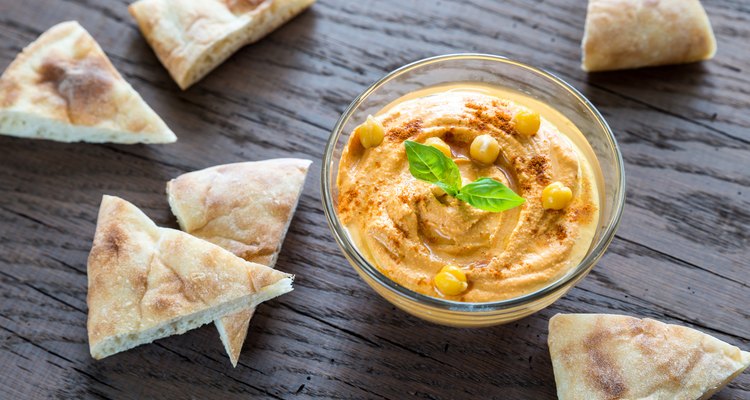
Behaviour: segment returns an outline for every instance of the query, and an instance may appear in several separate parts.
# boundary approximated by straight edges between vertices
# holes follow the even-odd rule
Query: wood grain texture
[[[750,112],[750,5],[739,0],[705,0],[720,46],[715,60],[699,64],[589,75],[579,69],[585,1],[507,0],[376,1],[320,0],[315,6],[262,41],[243,49],[189,91],[181,92],[156,59],[127,13],[125,0],[0,0],[0,68],[4,68],[26,44],[57,22],[76,18],[97,39],[118,69],[177,134],[179,142],[165,146],[68,144],[0,137],[0,398],[416,398],[435,399],[484,398],[553,399],[555,386],[546,343],[547,319],[558,312],[607,312],[646,316],[694,327],[745,349],[750,349]],[[602,111],[617,135],[627,165],[628,191],[623,223],[606,256],[581,284],[550,308],[514,324],[478,330],[452,329],[427,324],[390,307],[359,279],[338,250],[325,223],[320,198],[320,160],[330,129],[349,102],[366,86],[394,68],[423,57],[453,52],[483,52],[504,55],[548,69],[577,87]],[[181,173],[223,163],[290,156],[315,160],[277,268],[297,274],[296,291],[258,308],[238,368],[231,368],[214,328],[206,327],[96,362],[89,356],[86,335],[86,262],[101,194],[119,195],[140,207],[161,226],[177,227],[164,195],[165,182]],[[750,399],[750,373],[743,374],[715,399]]]

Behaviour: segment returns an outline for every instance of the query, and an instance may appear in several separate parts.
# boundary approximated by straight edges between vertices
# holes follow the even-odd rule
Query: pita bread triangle
[[[52,27],[22,51],[0,77],[0,134],[21,137],[46,139],[65,142],[166,143],[177,141],[175,135],[116,70],[100,47],[84,28],[73,20]]]
[[[582,68],[587,71],[600,71],[695,62],[712,58],[716,52],[716,40],[708,17],[699,0],[589,0],[582,46],[583,57]]]
[[[150,219],[131,203],[116,197],[103,196],[92,249],[88,259],[88,331],[90,351],[95,360],[174,334],[181,334],[229,314],[248,308],[292,290],[292,276],[255,263],[248,262],[217,246],[177,230],[157,227]]]
[[[256,42],[288,21],[315,2],[314,0],[139,0],[129,5],[129,12],[136,20],[143,34],[162,63],[181,89],[186,89],[209,73],[243,46]]]
[[[299,159],[276,159],[270,160],[222,165],[182,175],[166,184],[170,206],[182,229],[191,234],[220,246],[247,260],[272,267],[275,263],[298,202],[311,161]],[[216,320],[215,324],[232,363],[236,367],[254,310],[251,308]]]
[[[548,342],[553,365],[559,399],[618,399],[683,400],[706,399],[721,389],[750,365],[750,354],[711,336],[690,328],[663,323],[650,319],[639,319],[626,316],[602,314],[559,314],[550,319]]]

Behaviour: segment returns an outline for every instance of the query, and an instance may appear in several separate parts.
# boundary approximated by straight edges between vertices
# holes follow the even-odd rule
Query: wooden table
[[[314,7],[257,44],[246,47],[189,91],[180,91],[157,60],[126,11],[126,0],[0,0],[0,66],[5,67],[26,44],[57,22],[77,18],[99,42],[120,71],[177,134],[180,141],[166,146],[70,144],[0,137],[0,398],[389,398],[554,399],[555,385],[546,342],[547,320],[557,312],[607,312],[646,316],[693,327],[750,350],[750,78],[750,6],[741,0],[705,0],[720,49],[714,60],[699,64],[593,75],[584,74],[578,66],[586,2],[564,0],[320,1]],[[511,325],[475,330],[446,328],[426,323],[391,307],[358,278],[332,239],[322,211],[320,191],[321,154],[331,128],[348,103],[370,83],[399,66],[424,57],[453,52],[485,52],[511,57],[552,71],[582,91],[606,116],[622,147],[628,178],[627,203],[619,232],[604,258],[583,282],[550,308]],[[315,160],[277,268],[297,274],[296,291],[259,307],[238,367],[232,369],[212,325],[96,362],[89,356],[86,329],[86,263],[102,193],[117,195],[132,201],[162,226],[177,227],[164,195],[165,182],[181,173],[223,163],[289,156]],[[750,399],[750,373],[743,374],[716,399]]]

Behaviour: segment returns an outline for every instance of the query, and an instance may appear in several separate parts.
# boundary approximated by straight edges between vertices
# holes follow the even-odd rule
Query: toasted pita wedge
[[[191,234],[214,243],[247,260],[270,266],[274,266],[296,207],[311,160],[297,159],[276,159],[272,160],[223,165],[181,175],[167,184],[167,191],[170,205],[182,229]],[[248,309],[214,321],[233,366],[236,366],[254,309]]]
[[[258,264],[248,262],[217,246],[180,231],[158,227],[144,214],[129,202],[116,197],[104,196],[101,205],[94,242],[88,261],[88,331],[91,356],[98,359],[174,334],[180,334],[228,314],[248,308],[292,290],[292,276]]]
[[[553,365],[559,399],[585,399],[589,400],[608,399],[692,400],[709,398],[750,365],[750,353],[693,329],[675,325],[666,324],[650,319],[639,319],[627,316],[600,314],[557,314],[550,320],[548,341]]]
[[[600,71],[695,62],[712,58],[716,51],[716,40],[707,15],[699,0],[589,0],[582,47],[583,56],[582,69],[589,71]]]
[[[228,58],[241,47],[259,40],[285,23],[314,3],[314,0],[140,0],[128,6],[130,13],[136,20],[142,32],[162,63],[169,72],[180,88],[184,90],[201,79]]]
[[[124,80],[92,37],[76,22],[72,21],[59,24],[51,28],[23,50],[0,77],[0,134],[22,137],[47,139],[64,142],[167,143],[176,141],[175,135],[129,84]]]

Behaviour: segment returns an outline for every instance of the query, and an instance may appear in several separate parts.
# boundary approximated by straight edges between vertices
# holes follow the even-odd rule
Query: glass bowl
[[[483,327],[511,322],[541,310],[561,297],[587,274],[601,257],[612,240],[620,221],[624,202],[625,180],[622,157],[614,136],[607,123],[596,109],[581,93],[559,78],[545,71],[499,56],[480,54],[452,54],[429,58],[409,64],[390,73],[369,87],[352,102],[337,122],[327,143],[322,164],[322,194],[325,213],[334,237],[352,266],[363,280],[385,299],[400,309],[425,320],[444,325],[463,327]],[[578,265],[545,287],[519,297],[499,301],[476,303],[459,302],[424,295],[413,291],[391,280],[365,258],[355,245],[347,230],[340,221],[337,210],[338,195],[337,182],[338,166],[342,151],[355,127],[366,119],[368,114],[374,115],[391,102],[407,94],[429,87],[463,82],[488,84],[515,91],[543,102],[560,112],[583,132],[599,162],[601,171],[599,224],[588,253]]]

